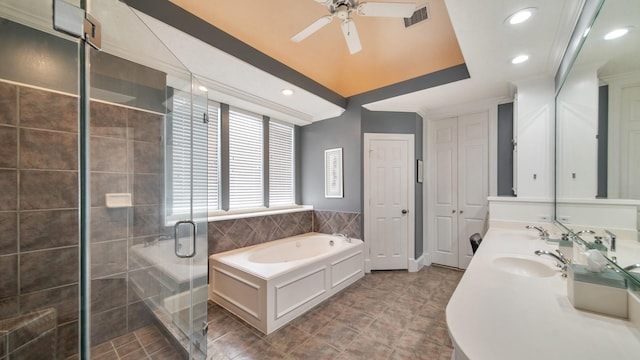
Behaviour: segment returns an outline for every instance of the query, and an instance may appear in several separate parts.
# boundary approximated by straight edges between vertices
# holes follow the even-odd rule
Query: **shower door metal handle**
[[[174,246],[175,255],[180,258],[190,258],[194,256],[196,252],[196,224],[191,220],[183,220],[175,222],[177,223],[174,226],[174,236],[175,248]],[[179,242],[178,230],[181,225],[188,225],[192,226],[192,241],[191,252],[187,254],[180,253],[180,249],[181,245]]]

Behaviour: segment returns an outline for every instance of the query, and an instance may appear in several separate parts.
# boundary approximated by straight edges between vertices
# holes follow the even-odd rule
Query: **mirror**
[[[640,262],[640,244],[638,238],[640,199],[640,0],[603,0],[594,8],[596,15],[582,28],[576,28],[582,38],[574,59],[556,96],[556,220],[569,230],[593,229],[597,235],[607,235],[604,230],[609,230],[617,235],[616,248],[613,252],[609,243],[609,258],[616,261],[619,269]],[[595,236],[581,236],[585,242],[592,244]],[[640,268],[628,272],[635,272],[640,280]]]

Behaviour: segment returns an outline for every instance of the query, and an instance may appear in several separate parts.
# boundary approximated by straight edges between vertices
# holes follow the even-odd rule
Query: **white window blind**
[[[294,196],[294,152],[293,127],[276,122],[270,120],[269,125],[269,206],[293,205],[295,201]]]
[[[219,162],[218,149],[219,104],[207,100],[203,98],[194,98],[193,105],[193,123],[192,119],[192,99],[190,93],[174,90],[173,99],[173,106],[170,138],[172,142],[168,146],[171,162],[170,167],[170,215],[190,214],[192,205],[194,213],[205,214],[209,211],[218,209],[218,167]],[[203,118],[206,111],[209,122],[205,123]]]
[[[230,107],[229,120],[229,204],[230,209],[250,208],[263,206],[263,143],[263,135],[262,116]]]

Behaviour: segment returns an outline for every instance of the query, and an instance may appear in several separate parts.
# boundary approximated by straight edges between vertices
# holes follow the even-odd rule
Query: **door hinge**
[[[77,7],[62,0],[54,0],[53,5],[53,29],[84,40],[97,50],[101,50],[101,24],[83,9]]]

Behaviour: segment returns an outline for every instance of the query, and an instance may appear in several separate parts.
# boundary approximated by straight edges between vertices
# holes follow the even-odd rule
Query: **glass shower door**
[[[141,356],[152,356],[163,351],[168,354],[198,359],[206,358],[207,282],[207,208],[198,202],[202,194],[196,190],[207,186],[207,176],[197,172],[194,139],[202,136],[203,125],[206,146],[206,126],[198,104],[206,103],[206,91],[202,90],[177,56],[154,34],[153,27],[163,26],[145,15],[131,9],[119,0],[91,1],[88,12],[102,24],[102,50],[88,50],[90,92],[87,143],[89,158],[86,175],[90,212],[88,239],[90,266],[90,320],[88,330],[92,357],[103,350],[101,345],[110,344],[118,350],[119,345],[126,344]]]

